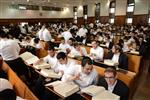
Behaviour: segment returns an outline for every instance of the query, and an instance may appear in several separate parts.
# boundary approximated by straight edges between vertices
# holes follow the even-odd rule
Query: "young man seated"
[[[128,60],[127,56],[123,53],[119,45],[114,45],[112,49],[113,50],[109,52],[107,56],[107,59],[111,59],[113,62],[118,63],[118,68],[125,69],[123,70],[128,70]]]
[[[102,86],[107,90],[119,96],[120,96],[120,100],[128,100],[129,90],[128,88],[121,80],[117,79],[117,73],[115,69],[110,67],[108,68],[106,68],[104,74],[104,79],[103,77],[99,78],[98,85],[101,86]]]
[[[92,43],[92,48],[90,50],[90,58],[95,61],[102,61],[103,59],[104,53],[104,49],[101,47],[97,45],[100,43],[97,43],[99,42],[94,40]]]
[[[78,84],[80,88],[83,88],[93,84],[96,84],[97,83],[98,75],[97,71],[94,69],[92,64],[93,64],[91,59],[88,57],[84,57],[82,60],[81,65],[76,65],[75,67],[75,65],[68,68],[65,74],[63,75],[62,80],[63,81],[67,82],[68,81],[73,81],[77,84]]]

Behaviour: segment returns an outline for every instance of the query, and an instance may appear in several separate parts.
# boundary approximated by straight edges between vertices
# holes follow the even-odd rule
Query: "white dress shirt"
[[[17,42],[13,40],[7,39],[1,39],[0,42],[0,55],[1,55],[3,59],[8,61],[9,60],[14,60],[18,58],[19,56],[20,48]]]
[[[87,54],[87,52],[85,48],[84,47],[80,47],[81,51],[77,51],[77,49],[73,48],[70,53],[72,55],[77,56],[86,56]],[[84,55],[82,55],[82,54],[83,54]]]
[[[103,60],[104,52],[103,48],[98,46],[96,49],[92,48],[90,50],[90,55],[94,54],[95,56],[95,60]]]
[[[116,53],[118,54],[114,54],[112,58],[112,61],[116,63],[119,63],[119,59],[120,53]]]
[[[114,84],[112,86],[108,85],[108,91],[112,93],[117,83],[117,79]]]
[[[0,91],[2,91],[6,89],[13,89],[12,84],[7,80],[3,78],[0,78]]]
[[[95,69],[93,69],[89,75],[86,74],[82,72],[82,66],[80,65],[76,65],[69,67],[64,75],[63,74],[62,81],[66,82],[71,80],[69,80],[69,77],[77,75],[81,75],[79,76],[81,80],[75,80],[74,82],[80,86],[80,88],[83,88],[93,84],[96,84],[97,82],[98,73],[97,73]]]
[[[63,36],[66,42],[71,38],[72,38],[72,34],[68,31],[64,31],[66,32],[62,32],[61,34],[62,38]]]
[[[65,42],[64,44],[62,43],[59,44],[59,49],[62,49],[60,51],[66,52],[66,50],[68,47],[68,46]]]
[[[65,73],[66,70],[70,67],[76,65],[75,61],[70,59],[68,59],[67,64],[60,64],[58,61],[57,63],[53,69],[55,72],[61,75],[62,75],[61,71],[63,71]]]
[[[43,40],[47,42],[47,41],[51,41],[52,38],[50,33],[48,29],[45,28],[43,32]]]
[[[42,59],[47,63],[50,64],[52,69],[56,66],[57,62],[56,54],[54,57],[52,57],[49,55],[47,55],[47,56]]]
[[[86,28],[80,28],[76,35],[80,37],[86,37],[86,33],[88,32]]]

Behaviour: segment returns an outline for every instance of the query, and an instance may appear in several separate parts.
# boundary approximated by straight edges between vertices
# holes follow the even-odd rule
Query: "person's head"
[[[67,62],[67,57],[66,53],[62,52],[60,52],[57,54],[57,58],[60,64],[66,64]]]
[[[53,46],[49,46],[48,49],[48,54],[52,57],[56,56],[55,55],[55,51]]]
[[[92,40],[92,48],[96,49],[98,45],[98,42],[94,40],[93,42]]]
[[[0,100],[16,100],[16,94],[14,90],[10,89],[6,89],[2,91],[0,91]]]
[[[88,75],[89,74],[90,74],[93,69],[93,64],[92,60],[88,57],[84,57],[82,60],[81,64],[82,68],[82,72]]]
[[[61,37],[61,43],[65,44],[63,43],[65,43],[65,38],[63,37]]]
[[[117,78],[117,73],[115,69],[110,67],[108,68],[106,68],[104,72],[104,77],[108,85],[112,86],[112,84],[113,86]]]
[[[114,45],[112,48],[112,52],[115,54],[122,52],[121,51],[121,47],[118,45]]]
[[[38,44],[40,39],[39,38],[35,38],[34,41],[35,44]]]
[[[74,44],[74,48],[78,51],[80,50],[80,47],[79,43],[75,42]]]
[[[72,46],[75,40],[73,38],[69,38],[68,43],[68,44]]]
[[[105,39],[106,42],[110,42],[110,36],[106,36]]]
[[[7,38],[7,34],[2,30],[0,28],[0,38]]]

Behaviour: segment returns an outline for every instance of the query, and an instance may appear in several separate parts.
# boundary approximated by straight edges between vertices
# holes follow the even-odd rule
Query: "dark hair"
[[[66,53],[62,52],[59,52],[57,55],[57,59],[63,59],[67,58],[67,57]]]
[[[6,38],[7,36],[7,35],[4,31],[0,29],[0,37],[2,38]]]
[[[92,58],[90,58],[86,56],[84,57],[83,58],[81,64],[83,68],[86,64],[92,65],[93,63],[91,59]]]
[[[39,38],[35,38],[34,41],[34,43],[39,43]]]
[[[120,46],[118,45],[114,45],[114,48],[120,52],[122,52],[122,50]]]
[[[52,51],[50,50],[54,51],[55,50],[53,46],[48,46],[48,51]]]
[[[104,73],[108,73],[106,72],[110,73],[113,73],[115,78],[116,74],[117,75],[116,69],[111,67],[109,67],[105,69]]]
[[[16,100],[16,94],[14,90],[10,89],[6,89],[0,92],[0,100]]]

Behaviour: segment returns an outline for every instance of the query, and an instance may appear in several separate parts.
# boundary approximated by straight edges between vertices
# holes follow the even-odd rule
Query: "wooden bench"
[[[8,77],[8,79],[11,83],[17,95],[18,96],[19,96],[25,99],[30,100],[38,100],[38,99],[30,90],[22,81],[10,67],[9,67],[4,61],[2,66],[3,68],[7,73]]]

